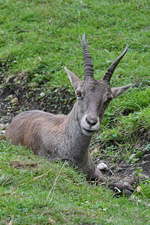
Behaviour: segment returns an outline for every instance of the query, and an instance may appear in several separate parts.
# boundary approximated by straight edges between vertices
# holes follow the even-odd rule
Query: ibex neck
[[[80,161],[81,160],[88,154],[88,148],[91,138],[92,137],[87,136],[83,134],[82,134],[79,120],[78,115],[78,105],[76,102],[72,110],[68,115],[67,120],[66,118],[65,130],[66,134],[65,141],[68,147],[68,151],[71,153],[73,158]]]

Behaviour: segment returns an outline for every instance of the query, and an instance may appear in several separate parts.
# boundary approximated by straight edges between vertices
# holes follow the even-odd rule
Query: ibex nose
[[[86,122],[91,126],[93,126],[97,123],[98,119],[95,117],[90,116],[92,115],[88,115],[86,118]]]

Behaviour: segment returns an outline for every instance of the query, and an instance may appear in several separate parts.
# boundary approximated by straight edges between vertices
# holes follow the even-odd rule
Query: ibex
[[[12,144],[18,145],[19,144],[32,149],[35,154],[45,156],[50,159],[67,160],[76,166],[86,174],[88,179],[97,179],[103,182],[105,178],[95,165],[89,153],[88,148],[92,135],[99,129],[99,125],[102,119],[104,112],[111,100],[115,98],[123,93],[133,85],[130,84],[125,86],[112,88],[110,86],[110,81],[113,73],[116,67],[127,51],[128,45],[124,50],[120,56],[114,61],[105,74],[102,80],[94,80],[94,70],[92,61],[84,35],[82,41],[84,61],[84,79],[81,81],[75,74],[65,67],[64,68],[75,91],[77,100],[71,111],[68,115],[56,115],[46,112],[37,110],[27,111],[23,112],[15,117],[10,124],[6,132],[7,137],[11,140]]]

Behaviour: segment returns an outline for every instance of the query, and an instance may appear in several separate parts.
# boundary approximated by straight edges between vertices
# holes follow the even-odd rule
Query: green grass
[[[145,88],[149,83],[149,73],[150,69],[149,58],[149,48],[150,28],[149,24],[150,16],[149,12],[150,8],[150,4],[148,0],[132,0],[128,1],[118,0],[99,1],[79,0],[74,1],[70,0],[60,1],[61,0],[51,1],[53,0],[41,1],[36,0],[30,1],[9,0],[7,1],[0,1],[0,8],[1,12],[0,19],[0,60],[3,64],[3,70],[8,77],[14,73],[18,80],[22,78],[22,73],[28,86],[33,87],[42,83],[41,88],[44,86],[53,87],[70,85],[63,67],[65,65],[71,70],[81,77],[83,76],[83,64],[81,42],[82,34],[85,32],[94,64],[96,79],[100,79],[103,75],[110,64],[120,53],[128,43],[129,49],[127,54],[118,67],[112,79],[112,86],[117,86],[138,81],[141,85],[141,89],[136,89],[128,93],[114,101],[109,108],[109,112],[114,113],[118,109],[119,112],[126,108],[138,111],[150,105],[149,100],[149,88]],[[107,118],[105,125],[110,122]]]
[[[112,86],[119,86],[139,82],[139,87],[134,88],[112,102],[105,114],[100,131],[97,135],[97,139],[108,146],[108,150],[113,149],[112,142],[117,143],[118,148],[125,153],[127,159],[132,152],[136,151],[135,146],[140,143],[138,151],[150,151],[148,140],[143,138],[150,128],[150,87],[150,68],[149,57],[150,35],[150,0],[144,0],[54,0],[28,0],[24,1],[18,0],[10,0],[4,1],[0,0],[0,71],[5,78],[15,76],[17,82],[24,79],[27,86],[34,87],[38,86],[43,92],[47,87],[51,88],[61,86],[67,86],[72,89],[63,68],[64,64],[81,78],[84,74],[81,42],[82,34],[85,33],[94,64],[96,79],[100,79],[110,64],[121,52],[128,42],[129,46],[128,52],[119,65],[112,79]],[[149,190],[150,185],[149,181],[141,184],[142,190],[138,197],[142,202],[132,201],[123,197],[118,199],[113,198],[111,192],[100,187],[92,186],[87,184],[84,177],[78,174],[66,164],[58,177],[59,172],[64,164],[58,163],[50,163],[41,158],[37,158],[27,151],[20,147],[15,147],[0,141],[0,219],[0,224],[5,224],[9,220],[8,216],[14,216],[14,224],[104,224],[122,225],[133,224],[149,224],[149,209],[147,202],[150,197]],[[27,166],[17,169],[10,166],[12,161],[18,161],[24,163],[36,163],[36,167],[31,169]],[[6,85],[2,83],[1,88]]]
[[[115,79],[115,75],[112,83],[119,84],[121,81],[123,85],[129,81],[142,80],[148,78],[150,66],[149,63],[149,21],[150,17],[149,12],[150,5],[149,1],[137,1],[133,0],[129,1],[98,1],[96,0],[92,1],[67,0],[63,1],[57,0],[55,2],[51,0],[47,1],[14,1],[1,1],[1,14],[0,18],[1,34],[1,47],[0,58],[9,62],[9,73],[18,73],[23,70],[32,75],[32,80],[37,74],[51,81],[51,85],[64,85],[67,79],[62,67],[65,65],[81,76],[83,73],[83,65],[81,43],[81,36],[85,31],[95,66],[95,74],[96,78],[100,78],[104,73],[110,62],[114,60],[123,49],[128,42],[130,47],[127,56],[124,58],[117,71],[120,75],[120,79]]]
[[[115,224],[119,225],[126,224],[150,224],[148,200],[150,196],[150,183],[141,184],[141,193],[139,194],[135,193],[136,199],[132,201],[124,197],[119,198],[114,198],[111,191],[110,191],[98,186],[87,184],[83,175],[78,173],[66,164],[60,163],[51,163],[40,157],[40,159],[22,147],[11,146],[9,143],[2,141],[0,144],[1,167],[0,172],[0,224],[3,225],[8,221],[10,217],[13,218],[13,225],[49,224],[100,224]],[[18,163],[20,166],[16,167]]]

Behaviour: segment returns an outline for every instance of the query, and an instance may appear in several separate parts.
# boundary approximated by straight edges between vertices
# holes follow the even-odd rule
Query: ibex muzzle
[[[93,133],[99,129],[99,125],[105,110],[111,100],[124,92],[133,85],[130,84],[126,86],[111,88],[110,85],[110,79],[116,67],[129,48],[127,47],[108,69],[102,80],[94,80],[94,70],[92,60],[88,50],[85,38],[83,34],[82,46],[83,44],[84,66],[85,73],[84,78],[82,81],[73,73],[65,67],[64,68],[75,91],[77,100],[71,111],[68,115],[58,115],[36,110],[24,112],[15,117],[10,124],[6,133],[11,142],[16,145],[21,144],[32,149],[36,155],[43,155],[51,159],[67,160],[74,164],[84,172],[89,179],[97,179],[104,181],[105,179],[100,172],[95,166],[88,151],[88,147]]]

